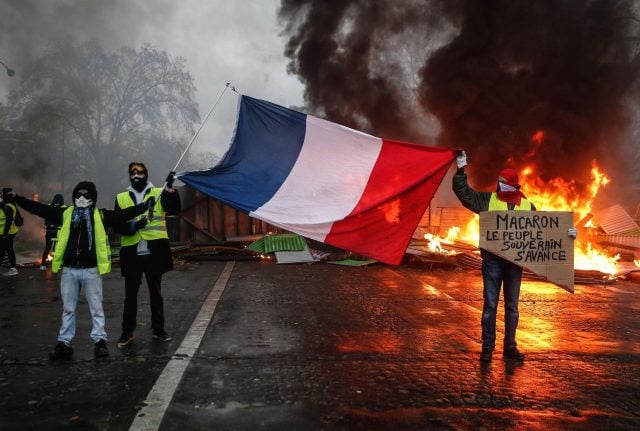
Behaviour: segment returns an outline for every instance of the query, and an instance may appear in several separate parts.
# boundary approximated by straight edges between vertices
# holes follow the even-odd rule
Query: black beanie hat
[[[55,204],[60,205],[64,204],[64,199],[62,195],[63,194],[55,194],[52,200],[52,204]]]
[[[95,206],[97,201],[97,190],[94,183],[93,182],[85,181],[80,181],[74,188],[72,194],[72,202],[74,202],[75,196],[77,191],[81,189],[86,189],[89,193],[90,194],[92,199],[93,199],[93,206]]]

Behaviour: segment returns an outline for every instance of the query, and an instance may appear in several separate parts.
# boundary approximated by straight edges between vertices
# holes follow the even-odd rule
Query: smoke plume
[[[471,174],[479,187],[495,183],[496,173],[504,166],[519,168],[532,162],[543,180],[558,177],[579,182],[589,180],[592,160],[596,159],[606,172],[625,187],[629,187],[633,167],[627,163],[631,118],[629,104],[637,90],[637,79],[640,66],[640,29],[637,1],[589,0],[539,0],[530,2],[505,0],[399,1],[360,1],[324,2],[308,0],[282,0],[279,16],[287,23],[285,32],[289,37],[286,53],[291,60],[290,71],[297,74],[306,86],[305,97],[310,109],[324,112],[329,119],[385,136],[429,143],[429,134],[436,136],[439,145],[465,149],[469,157]],[[431,120],[431,114],[437,118],[436,127]]]
[[[434,132],[434,121],[419,105],[415,93],[419,85],[419,69],[429,52],[440,39],[427,37],[432,33],[443,34],[441,13],[431,14],[422,1],[409,1],[397,2],[390,0],[371,2],[355,0],[340,1],[282,0],[279,17],[287,22],[285,32],[290,35],[286,48],[286,54],[291,60],[289,71],[298,75],[305,85],[305,98],[309,108],[333,121],[385,137],[429,143]]]
[[[170,0],[160,0],[152,2],[137,2],[126,0],[112,0],[108,4],[101,0],[53,0],[49,1],[31,0],[5,0],[0,3],[0,58],[19,73],[22,66],[36,59],[51,41],[71,40],[77,42],[84,42],[92,39],[99,40],[102,45],[108,48],[117,48],[121,46],[130,46],[135,47],[140,44],[139,36],[145,27],[170,16],[176,4]],[[1,80],[8,85],[15,84],[19,78],[18,74],[14,80]]]

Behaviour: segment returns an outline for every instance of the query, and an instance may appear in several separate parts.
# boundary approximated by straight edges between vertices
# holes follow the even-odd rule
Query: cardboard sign
[[[480,248],[484,249],[544,277],[549,281],[572,293],[574,292],[574,240],[567,235],[567,230],[573,226],[573,212],[517,211],[487,211],[480,213]]]

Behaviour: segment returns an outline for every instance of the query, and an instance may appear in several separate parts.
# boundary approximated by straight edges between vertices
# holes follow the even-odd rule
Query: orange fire
[[[555,178],[544,183],[535,173],[533,166],[528,166],[523,169],[521,184],[527,195],[535,204],[537,209],[547,211],[572,211],[574,215],[574,225],[585,218],[592,211],[592,204],[599,191],[609,183],[610,179],[599,168],[595,160],[592,162],[591,175],[592,179],[585,192],[581,195],[574,181],[566,181],[561,178]],[[613,275],[618,271],[616,263],[620,256],[609,256],[605,250],[600,249],[585,236],[585,232],[581,232],[575,243],[574,265],[575,269],[596,270]]]

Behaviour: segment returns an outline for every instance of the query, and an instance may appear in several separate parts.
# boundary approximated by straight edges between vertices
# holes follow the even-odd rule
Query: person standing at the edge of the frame
[[[18,211],[13,199],[11,188],[3,188],[0,197],[0,264],[4,259],[6,254],[9,261],[9,270],[1,274],[4,276],[11,276],[18,275],[18,271],[16,267],[16,256],[14,250],[14,239],[19,230],[19,223],[17,223],[18,215]]]
[[[161,291],[162,274],[173,269],[173,264],[166,226],[165,214],[176,215],[180,212],[181,205],[179,195],[173,187],[174,172],[170,173],[166,180],[166,189],[156,187],[149,181],[147,168],[143,163],[131,162],[128,169],[130,184],[126,191],[119,193],[116,198],[115,208],[120,210],[154,198],[155,204],[146,226],[132,235],[124,235],[121,239],[120,262],[122,274],[125,278],[125,299],[122,324],[122,334],[117,344],[120,349],[128,345],[134,340],[133,334],[136,328],[137,308],[137,295],[144,274],[149,291],[151,312],[152,338],[161,342],[172,341],[165,329],[164,307]]]
[[[482,334],[482,348],[480,360],[484,362],[491,361],[496,339],[496,318],[501,286],[504,290],[505,324],[503,358],[512,360],[523,361],[526,356],[517,349],[516,334],[519,317],[518,307],[523,268],[486,250],[481,249],[483,286],[483,296],[484,302],[481,322]],[[509,211],[513,210],[536,211],[535,207],[521,191],[517,172],[509,168],[502,169],[498,174],[496,192],[481,192],[473,190],[468,184],[464,168],[467,164],[467,157],[465,152],[461,151],[456,158],[457,170],[453,178],[453,190],[464,207],[476,213],[484,211]],[[575,240],[578,231],[573,227],[568,229],[567,235]]]

